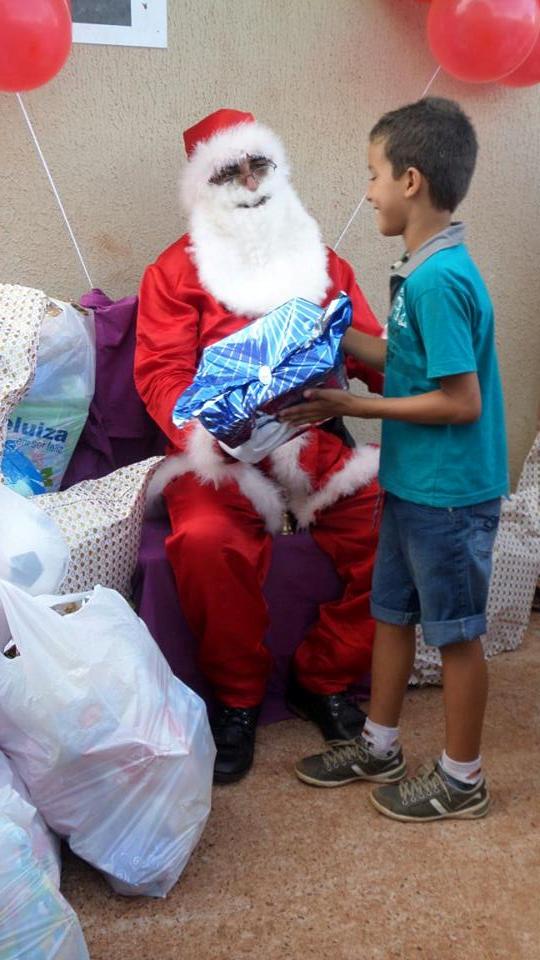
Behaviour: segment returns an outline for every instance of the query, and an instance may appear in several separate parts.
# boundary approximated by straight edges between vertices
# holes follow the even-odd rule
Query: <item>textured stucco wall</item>
[[[332,244],[365,187],[365,142],[369,128],[382,112],[420,96],[435,68],[424,39],[425,4],[402,0],[169,0],[169,50],[156,50],[76,45],[67,67],[50,84],[24,97],[89,267],[93,282],[115,297],[135,292],[143,267],[184,229],[176,201],[176,177],[181,158],[181,130],[220,105],[249,109],[279,132],[289,148],[297,187]],[[461,84],[440,73],[431,92],[460,99],[478,127],[481,148],[477,174],[462,213],[469,222],[469,243],[490,287],[496,305],[501,365],[505,384],[512,471],[515,480],[534,433],[539,394],[540,344],[540,241],[538,231],[540,86],[525,91]],[[62,298],[77,298],[87,286],[13,95],[0,95],[0,279],[41,287]],[[386,312],[388,266],[400,249],[400,243],[379,238],[367,203],[339,251],[353,263],[370,301],[382,318]]]

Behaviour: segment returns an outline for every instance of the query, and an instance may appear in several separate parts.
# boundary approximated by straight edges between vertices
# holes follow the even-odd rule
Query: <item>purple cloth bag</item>
[[[149,416],[135,388],[133,377],[137,304],[137,297],[129,297],[113,302],[101,290],[95,289],[81,297],[81,305],[94,310],[96,333],[96,387],[87,422],[63,479],[62,490],[82,480],[102,477],[116,469],[163,453],[166,441],[160,430]]]

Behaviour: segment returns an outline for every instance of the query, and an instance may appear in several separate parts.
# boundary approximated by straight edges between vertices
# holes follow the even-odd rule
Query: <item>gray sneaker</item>
[[[416,821],[420,822],[450,818],[474,819],[486,816],[490,803],[490,796],[484,778],[477,786],[461,789],[455,780],[446,776],[438,762],[434,766],[421,769],[416,777],[406,779],[397,785],[378,788],[371,793],[370,799],[379,812],[391,818],[404,821]]]
[[[368,742],[361,736],[352,740],[333,743],[332,748],[322,753],[305,758],[296,765],[295,770],[297,777],[308,784],[324,787],[336,787],[360,780],[388,783],[393,783],[403,778],[406,772],[406,767],[401,749],[383,758],[376,756],[371,750]]]

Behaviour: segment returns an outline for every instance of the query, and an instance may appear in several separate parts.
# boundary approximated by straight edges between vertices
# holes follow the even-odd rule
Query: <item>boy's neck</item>
[[[422,209],[418,211],[418,215],[413,214],[410,218],[404,231],[403,236],[407,252],[411,254],[431,238],[440,232],[448,228],[451,223],[451,213],[448,211],[442,211],[431,208],[428,210]]]

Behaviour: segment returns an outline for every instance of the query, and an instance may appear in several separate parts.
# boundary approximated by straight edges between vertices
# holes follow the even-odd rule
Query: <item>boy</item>
[[[307,402],[282,413],[290,423],[316,422],[335,414],[383,419],[380,477],[385,499],[370,607],[377,624],[372,670],[372,700],[363,733],[352,742],[335,744],[328,752],[303,759],[295,768],[300,780],[319,786],[337,786],[361,779],[387,784],[374,790],[370,799],[381,813],[399,820],[425,821],[450,817],[477,818],[488,813],[489,795],[481,767],[480,742],[487,692],[487,670],[480,638],[486,627],[485,611],[493,548],[502,497],[508,490],[503,402],[494,343],[493,309],[485,285],[465,246],[463,224],[451,222],[451,215],[466,194],[475,165],[477,146],[474,128],[456,103],[441,98],[427,98],[384,115],[371,132],[368,158],[370,177],[367,199],[374,207],[380,232],[386,236],[403,235],[407,253],[393,268],[387,342],[349,329],[344,339],[344,350],[385,372],[384,398],[361,398],[336,390],[307,390]],[[435,765],[408,779],[399,739],[399,718],[414,659],[416,623],[421,623],[426,643],[439,647],[442,656],[446,747]]]

